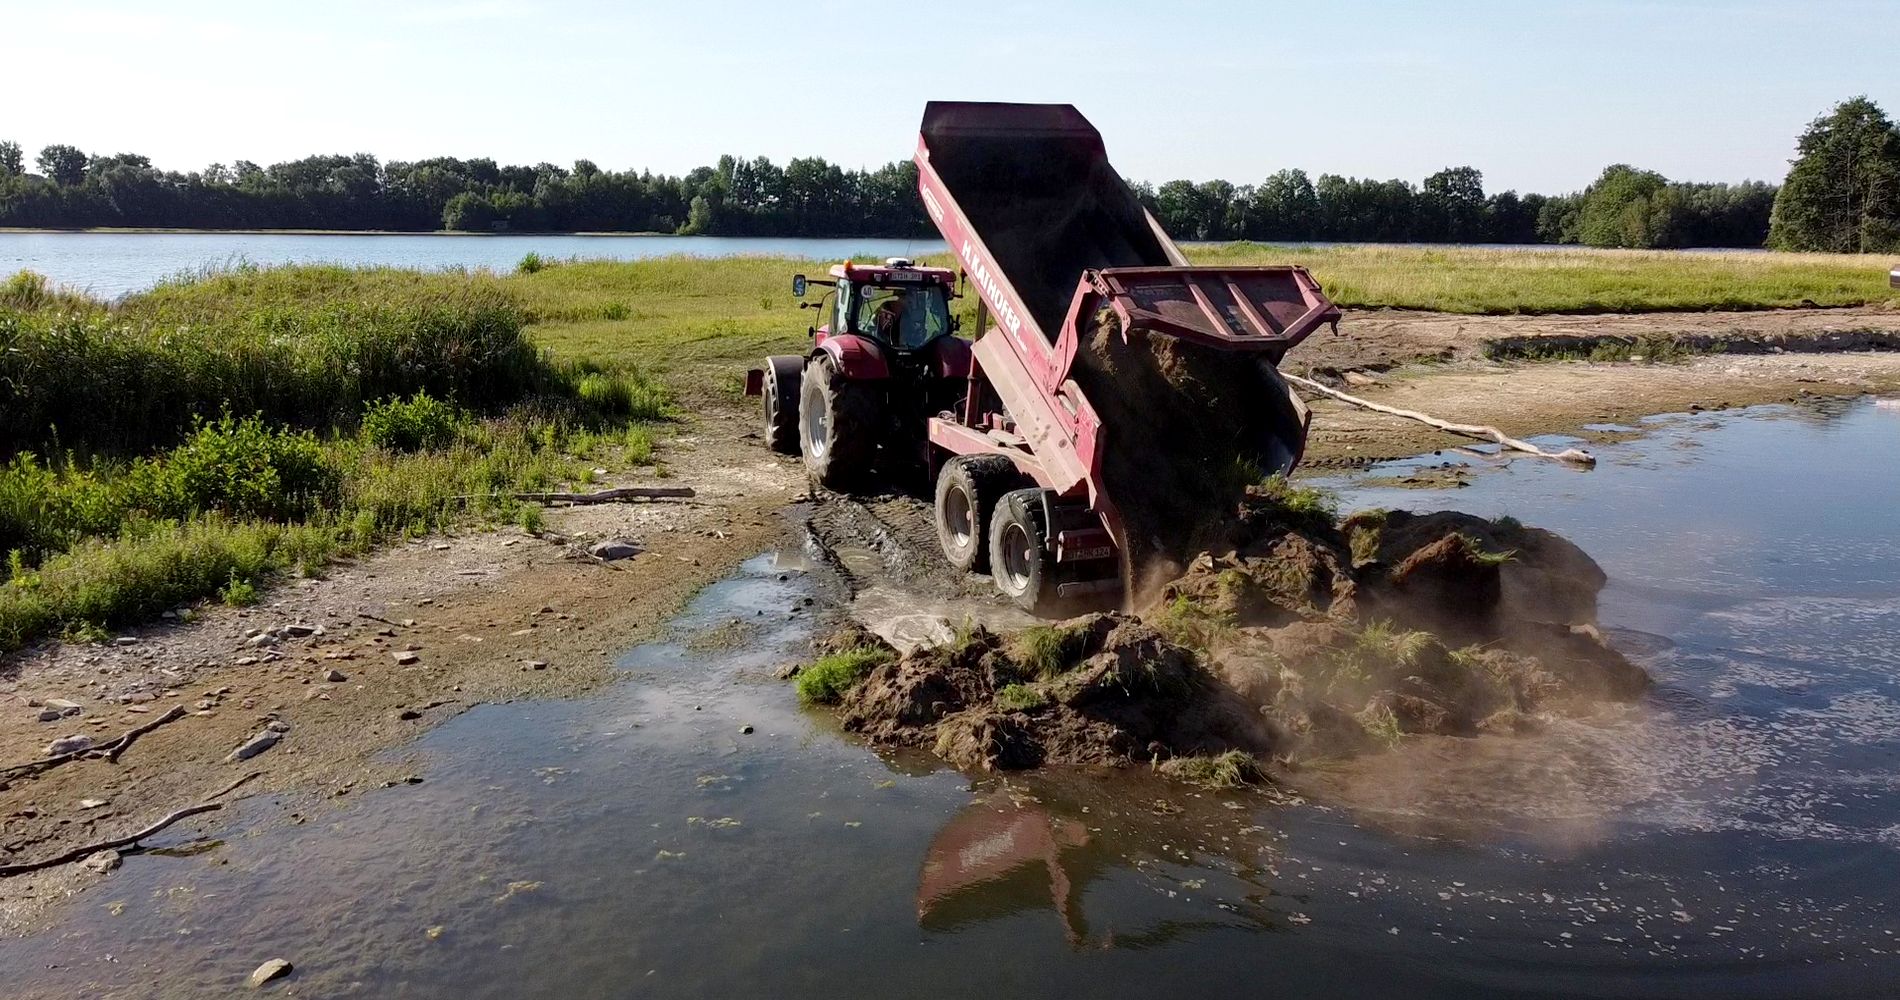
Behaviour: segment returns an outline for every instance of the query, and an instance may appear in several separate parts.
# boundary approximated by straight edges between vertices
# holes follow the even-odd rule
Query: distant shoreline
[[[679,234],[644,231],[637,232],[549,231],[471,232],[447,230],[423,231],[313,229],[266,229],[248,228],[228,229],[204,228],[130,227],[48,228],[44,227],[0,227],[0,234],[122,234],[213,235],[383,236],[445,236],[464,237],[551,236],[660,236],[673,237]]]
[[[160,235],[227,235],[370,236],[480,237],[485,238],[530,237],[645,237],[723,239],[919,240],[926,237],[861,235],[841,236],[789,236],[718,234],[687,235],[652,231],[540,231],[472,232],[449,230],[419,231],[311,229],[225,229],[138,227],[49,228],[42,227],[0,227],[0,234],[52,235],[63,234]]]

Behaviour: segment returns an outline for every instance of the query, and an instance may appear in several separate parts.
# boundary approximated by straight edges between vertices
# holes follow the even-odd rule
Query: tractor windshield
[[[851,327],[856,332],[871,335],[904,351],[919,348],[952,329],[944,288],[935,284],[898,287],[863,285],[856,288],[851,311]]]

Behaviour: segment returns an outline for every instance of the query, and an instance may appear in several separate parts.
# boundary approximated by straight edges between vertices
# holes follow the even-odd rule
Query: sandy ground
[[[197,606],[188,617],[125,633],[123,645],[51,645],[0,661],[0,762],[24,763],[46,756],[51,740],[79,734],[105,741],[181,706],[186,714],[139,739],[116,763],[88,758],[0,781],[0,865],[38,859],[134,830],[257,772],[233,797],[283,790],[287,822],[323,802],[346,804],[351,791],[411,778],[396,750],[446,718],[479,703],[580,693],[610,677],[615,657],[651,634],[697,589],[786,537],[781,513],[806,490],[797,464],[769,455],[752,432],[751,412],[721,407],[663,447],[671,484],[696,487],[696,500],[553,510],[542,538],[513,530],[424,540],[275,589],[253,609]],[[1350,313],[1339,335],[1319,333],[1287,359],[1290,370],[1314,372],[1370,398],[1527,434],[1577,431],[1586,424],[1628,422],[1646,414],[1900,389],[1900,353],[1826,353],[1900,331],[1900,311],[1809,311],[1628,317],[1454,317],[1405,313]],[[1710,355],[1679,364],[1485,361],[1485,341],[1519,337],[1633,336],[1657,331],[1742,340],[1747,354]],[[1460,442],[1417,425],[1323,401],[1315,405],[1310,461],[1320,467],[1411,455]],[[889,537],[928,530],[926,506],[901,500],[814,514],[814,532],[860,536],[853,595],[876,601],[878,577],[909,575]],[[24,933],[58,901],[109,875],[68,865],[0,881],[0,930]],[[578,554],[592,540],[634,538],[645,551],[607,565]],[[229,761],[230,752],[274,722],[286,729],[277,745],[249,760]],[[185,820],[176,830],[217,830],[214,813]],[[253,641],[254,633],[288,627],[308,634]],[[40,722],[69,701],[78,712]],[[945,592],[942,600],[980,600],[975,594]]]

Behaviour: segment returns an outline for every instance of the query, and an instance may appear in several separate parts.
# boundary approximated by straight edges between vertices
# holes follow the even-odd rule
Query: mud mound
[[[1467,736],[1532,732],[1553,712],[1590,711],[1604,700],[1637,697],[1651,685],[1647,674],[1605,643],[1592,621],[1603,572],[1587,555],[1552,533],[1463,514],[1370,513],[1340,526],[1254,501],[1225,526],[1232,546],[1195,556],[1181,575],[1165,584],[1142,615],[1098,614],[1001,637],[979,629],[955,643],[918,650],[877,667],[843,698],[842,723],[877,744],[929,750],[956,766],[983,770],[1193,760],[1173,773],[1250,772],[1231,755],[1216,769],[1210,758],[1231,753],[1286,762],[1391,749],[1412,735]],[[883,644],[853,625],[820,644],[824,653]]]
[[[1248,486],[1292,465],[1306,433],[1276,372],[1261,356],[1209,350],[1164,335],[1135,330],[1125,338],[1118,319],[1105,311],[1084,336],[1070,373],[1103,420],[1103,476],[1127,535],[1127,594],[1146,595],[1150,584],[1174,577],[1196,552],[1224,547]]]
[[[1226,687],[1214,681],[1192,651],[1171,642],[1134,617],[1116,614],[1090,616],[1057,626],[1038,644],[1011,643],[980,629],[955,644],[919,649],[877,668],[847,693],[840,708],[843,726],[881,746],[925,748],[957,766],[983,770],[1028,768],[1046,765],[1124,765],[1235,749],[1264,754],[1271,740],[1262,721]],[[860,632],[827,643],[872,644]]]

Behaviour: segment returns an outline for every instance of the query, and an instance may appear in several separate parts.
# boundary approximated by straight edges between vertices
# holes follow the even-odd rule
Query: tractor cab
[[[959,408],[970,390],[972,365],[970,342],[957,337],[949,300],[956,294],[956,273],[946,268],[921,267],[906,258],[891,258],[880,264],[843,263],[829,268],[829,278],[793,277],[792,292],[803,299],[813,284],[830,289],[799,308],[819,310],[824,322],[807,329],[813,344],[805,356],[768,356],[765,367],[747,372],[745,392],[763,397],[763,436],[776,452],[801,455],[814,482],[837,490],[881,476],[928,475],[928,451],[924,431],[931,416]]]
[[[835,293],[805,307],[828,310],[826,324],[812,332],[819,343],[834,336],[849,335],[870,338],[881,346],[906,354],[925,349],[938,339],[952,333],[956,325],[950,313],[949,300],[954,294],[954,273],[948,269],[921,267],[904,258],[890,258],[879,266],[848,262],[830,267],[830,280],[794,276],[794,293],[803,296],[809,283],[835,286]]]

